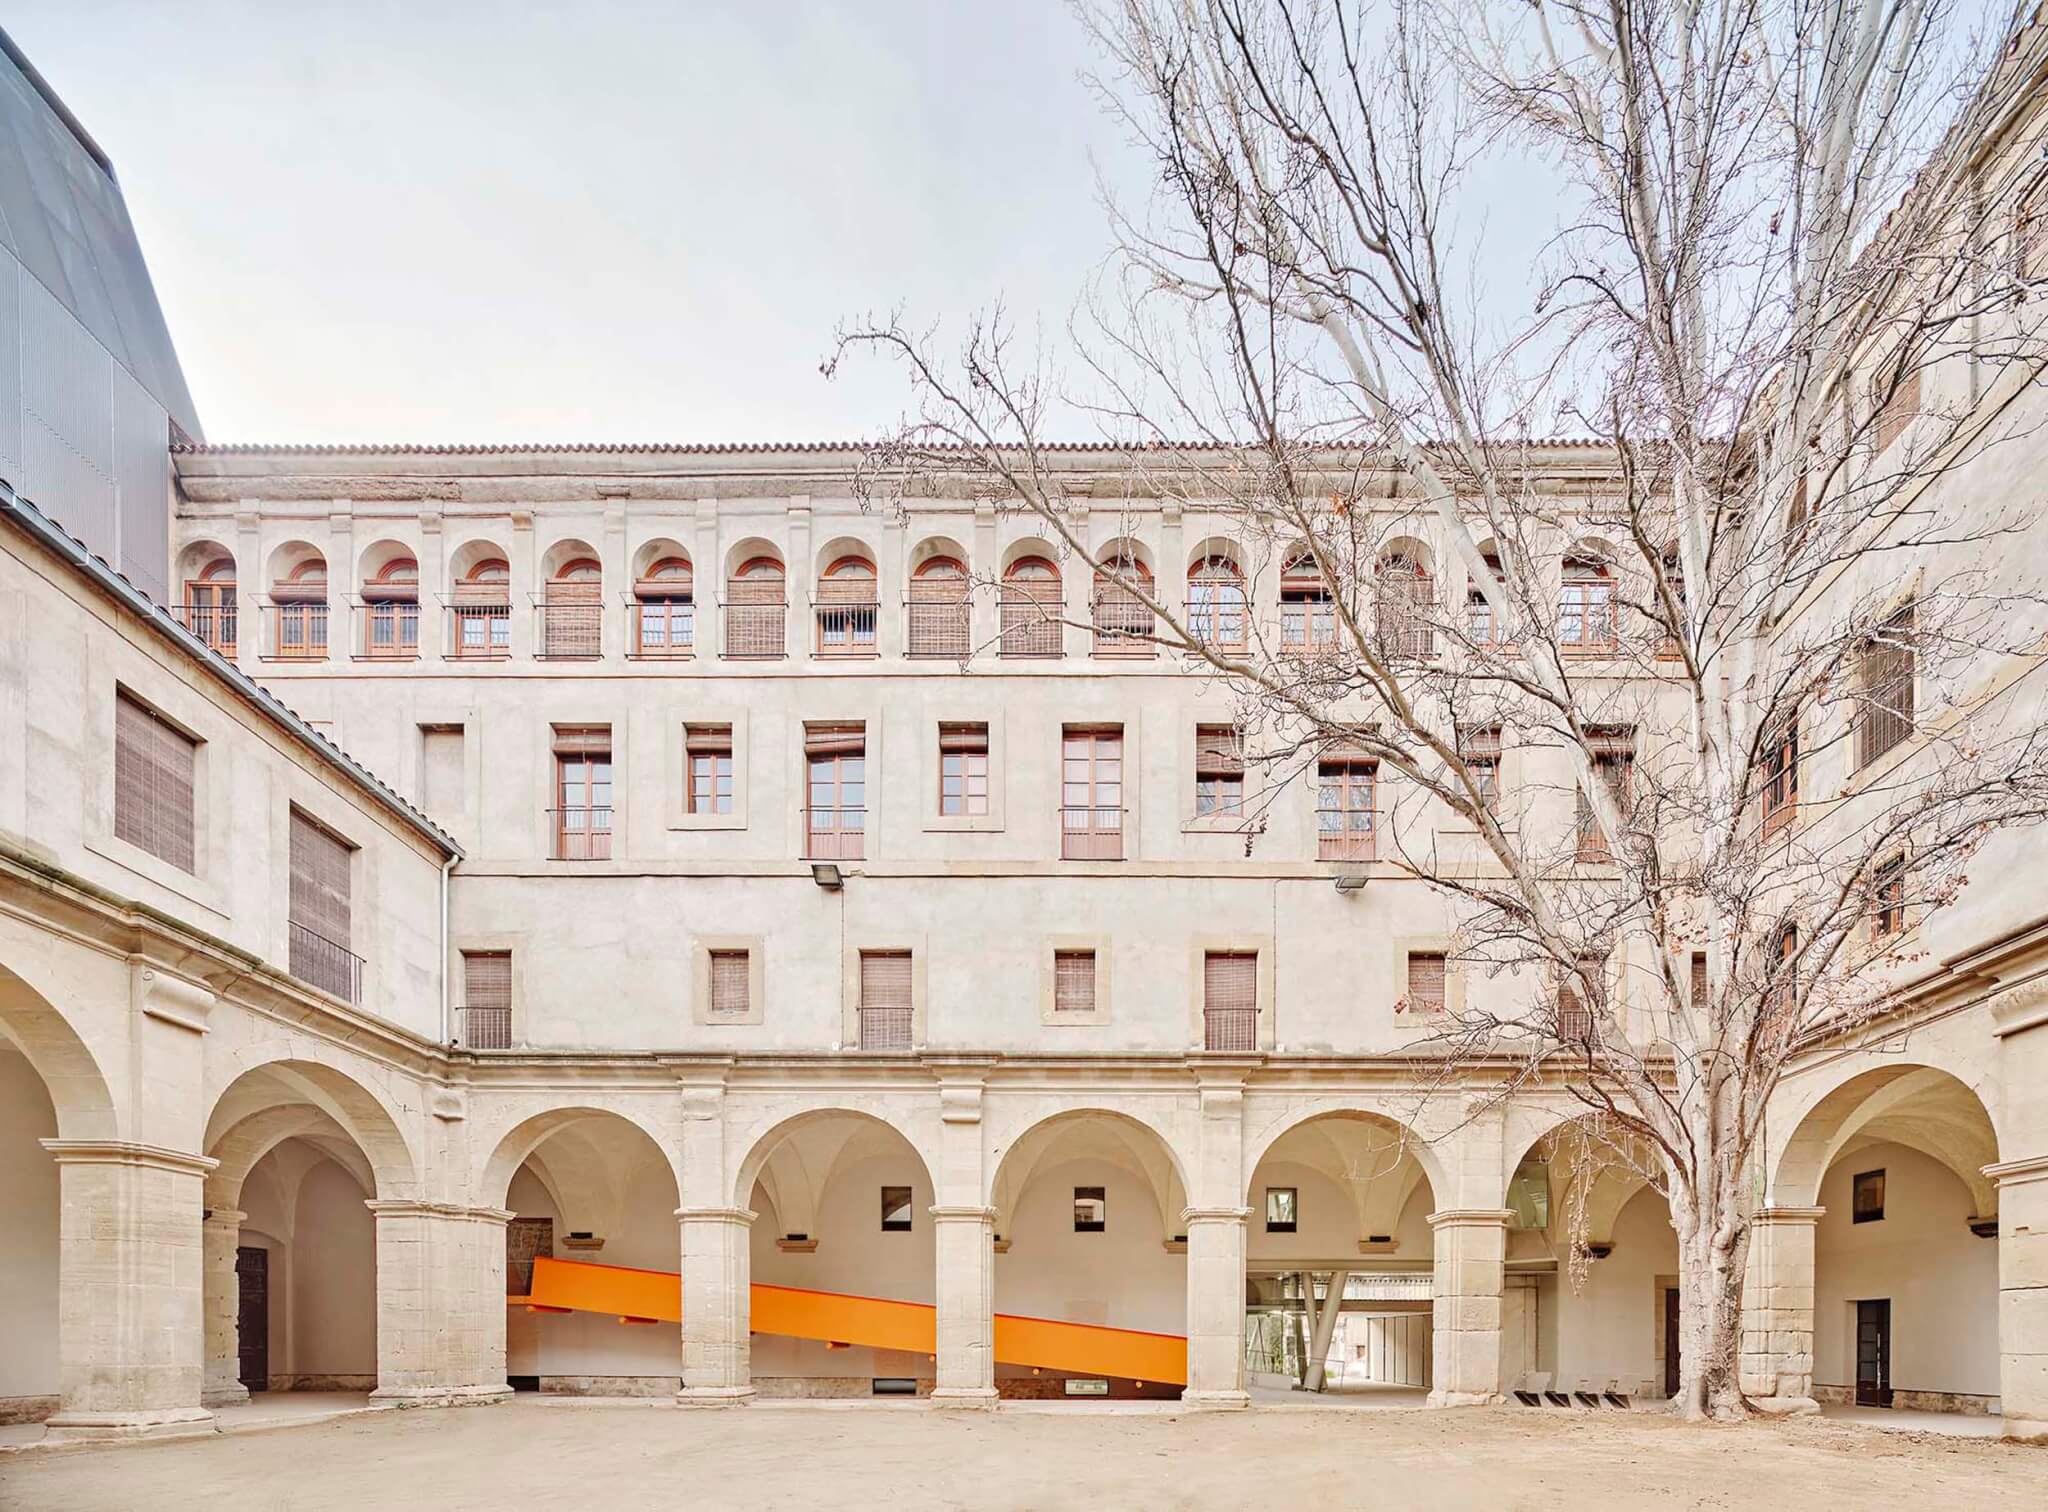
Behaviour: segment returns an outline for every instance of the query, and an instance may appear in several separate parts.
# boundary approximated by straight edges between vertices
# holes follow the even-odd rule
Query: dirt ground
[[[374,1414],[273,1432],[13,1456],[0,1461],[0,1507],[47,1512],[198,1512],[339,1512],[418,1507],[447,1512],[547,1505],[628,1512],[641,1508],[960,1508],[1531,1508],[1847,1508],[2048,1506],[2048,1452],[1982,1440],[1893,1433],[1811,1419],[1731,1428],[1689,1427],[1652,1414],[1575,1417],[1502,1409],[1438,1412],[1257,1411],[1235,1414],[1137,1415],[1082,1411],[979,1414],[767,1408],[714,1412],[522,1402],[495,1408]]]

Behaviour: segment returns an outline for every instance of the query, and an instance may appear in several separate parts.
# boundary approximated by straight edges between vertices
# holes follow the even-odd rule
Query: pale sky
[[[1093,163],[1142,193],[1147,171],[1078,79],[1091,50],[1061,0],[584,0],[580,3],[356,0],[16,0],[6,28],[114,161],[205,430],[212,441],[706,441],[863,438],[896,420],[907,400],[900,374],[873,360],[828,383],[817,368],[841,319],[903,303],[914,318],[957,317],[1001,297],[1019,320],[1057,330],[1109,248]]]

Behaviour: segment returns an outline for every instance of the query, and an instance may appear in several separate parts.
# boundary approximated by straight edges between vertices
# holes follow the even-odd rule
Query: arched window
[[[1559,625],[1559,642],[1566,651],[1591,652],[1612,650],[1615,643],[1615,587],[1612,575],[1604,564],[1591,558],[1576,556],[1564,560]]]
[[[1052,562],[1041,556],[1026,556],[1014,562],[1004,575],[1001,600],[1000,655],[1018,657],[1059,657],[1062,653],[1062,592],[1059,571]]]
[[[510,624],[509,566],[502,557],[485,557],[474,564],[456,583],[450,609],[452,626],[451,655],[463,659],[502,659],[509,656]]]
[[[1498,649],[1508,645],[1506,625],[1496,617],[1483,589],[1476,582],[1468,588],[1468,635],[1475,647]],[[1498,588],[1505,589],[1505,575],[1501,559],[1496,552],[1489,550],[1483,553],[1484,564]]]
[[[1134,553],[1126,551],[1108,559],[1096,576],[1092,618],[1094,634],[1094,653],[1099,656],[1155,656],[1154,615],[1137,591],[1118,582],[1118,577],[1154,597],[1151,573]]]
[[[1188,596],[1188,629],[1196,640],[1216,650],[1239,650],[1245,646],[1247,630],[1247,600],[1244,578],[1234,559],[1220,553],[1207,556],[1190,570]]]
[[[1381,654],[1390,658],[1424,658],[1433,653],[1434,637],[1428,614],[1431,602],[1430,577],[1419,559],[1410,553],[1396,551],[1381,558],[1376,570],[1376,608]]]
[[[645,658],[680,658],[690,656],[694,641],[694,598],[692,565],[682,557],[666,557],[654,562],[634,586],[634,655]]]
[[[1299,654],[1308,654],[1333,649],[1336,643],[1336,620],[1331,592],[1312,552],[1304,549],[1291,556],[1284,566],[1280,583],[1282,650]]]
[[[779,658],[786,654],[786,625],[785,571],[782,563],[773,557],[757,556],[743,563],[727,581],[724,656],[736,659],[758,659]]]
[[[602,655],[602,570],[596,559],[581,557],[564,562],[549,578],[542,607],[542,656],[552,659],[594,659]]]
[[[909,587],[907,653],[911,657],[942,657],[964,661],[970,654],[970,616],[968,575],[963,564],[952,556],[934,556],[916,568]]]
[[[212,558],[186,585],[181,618],[186,627],[206,645],[230,658],[236,654],[238,610],[236,568],[231,557]]]
[[[325,562],[317,557],[303,561],[271,589],[272,609],[275,617],[274,654],[281,659],[325,659],[328,653],[328,582]]]
[[[373,658],[408,659],[418,655],[419,632],[418,567],[412,557],[397,557],[387,563],[364,582],[361,595],[362,655]]]
[[[821,656],[848,657],[869,657],[877,653],[877,580],[875,564],[863,557],[848,554],[832,562],[819,577],[814,607],[817,629],[816,653]]]

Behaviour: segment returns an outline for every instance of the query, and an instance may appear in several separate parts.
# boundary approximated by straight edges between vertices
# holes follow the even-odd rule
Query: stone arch
[[[325,554],[311,542],[301,539],[292,539],[280,543],[268,554],[265,578],[266,592],[280,584],[304,581],[316,567],[323,575],[328,569]]]
[[[1418,1187],[1427,1186],[1434,1207],[1444,1205],[1440,1173],[1422,1156],[1426,1146],[1407,1124],[1382,1112],[1351,1109],[1330,1109],[1297,1118],[1264,1136],[1244,1172],[1244,1201],[1254,1208],[1260,1170],[1268,1160],[1284,1159],[1327,1175],[1350,1197],[1359,1240],[1394,1233]]]
[[[632,558],[631,577],[636,583],[647,579],[656,565],[668,561],[680,561],[694,572],[695,564],[694,554],[682,543],[674,538],[665,536],[649,539],[636,548]]]
[[[765,537],[751,536],[738,541],[727,551],[725,561],[725,575],[728,580],[740,578],[748,569],[758,563],[771,563],[781,570],[783,577],[787,576],[787,560],[781,548]]]
[[[450,591],[460,585],[478,583],[478,570],[493,564],[504,564],[509,575],[509,553],[500,543],[486,536],[478,536],[464,541],[450,553],[448,561]]]
[[[174,597],[182,597],[185,583],[208,574],[233,582],[238,577],[238,564],[234,553],[229,547],[210,537],[200,537],[186,542],[179,551],[174,585]],[[215,571],[224,562],[226,569],[224,574]]]
[[[813,570],[815,578],[822,580],[841,564],[864,564],[870,576],[879,577],[878,556],[871,545],[858,537],[841,535],[830,538],[819,546],[814,554]]]
[[[357,574],[357,585],[370,583],[386,576],[394,567],[409,562],[417,573],[418,555],[414,547],[393,538],[381,538],[365,547],[358,555]]]
[[[842,1106],[813,1108],[781,1119],[756,1137],[741,1158],[729,1190],[733,1206],[747,1208],[755,1186],[765,1172],[771,1173],[770,1195],[778,1197],[778,1217],[782,1194],[794,1194],[798,1180],[804,1182],[806,1205],[814,1212],[819,1194],[826,1189],[846,1142],[823,1147],[824,1159],[820,1167],[818,1149],[803,1149],[803,1135],[828,1133],[834,1125],[878,1126],[890,1130],[914,1153],[935,1193],[939,1190],[937,1172],[925,1149],[900,1124],[874,1111]]]
[[[568,536],[553,541],[542,554],[541,563],[543,581],[554,582],[564,571],[584,562],[601,563],[600,553],[581,537]]]
[[[95,1055],[61,1010],[44,994],[6,966],[0,964],[0,1034],[16,1044],[41,1080],[56,1112],[59,1137],[66,1139],[110,1139],[120,1137],[122,1122],[107,1079]]]
[[[319,1149],[355,1177],[366,1198],[376,1196],[376,1173],[349,1131],[321,1108],[310,1104],[278,1104],[253,1113],[225,1129],[209,1146],[208,1154],[219,1163],[205,1178],[205,1203],[209,1209],[239,1209],[243,1184],[262,1159],[287,1140],[299,1139]]]
[[[1242,1186],[1247,1191],[1260,1163],[1279,1141],[1300,1126],[1331,1117],[1365,1121],[1399,1136],[1399,1149],[1414,1158],[1439,1205],[1455,1203],[1459,1198],[1441,1153],[1432,1139],[1408,1121],[1384,1109],[1364,1105],[1355,1099],[1334,1098],[1290,1103],[1285,1109],[1272,1113],[1255,1127],[1247,1118]]]
[[[397,1109],[383,1095],[346,1070],[306,1054],[311,1047],[285,1045],[258,1049],[236,1057],[231,1076],[210,1099],[204,1146],[211,1151],[237,1124],[271,1107],[301,1105],[320,1110],[353,1141],[369,1163],[378,1199],[418,1198],[422,1189],[419,1160]]]
[[[1011,542],[1003,551],[1000,562],[1001,575],[1007,579],[1019,564],[1035,559],[1042,560],[1052,568],[1056,579],[1063,576],[1060,569],[1062,549],[1039,536],[1026,536]]]
[[[1983,1174],[1983,1167],[1999,1161],[2000,1140],[1986,1102],[1972,1087],[1949,1071],[1918,1062],[1874,1067],[1853,1073],[1823,1095],[1798,1122],[1779,1155],[1771,1184],[1773,1206],[1806,1207],[1817,1205],[1822,1179],[1840,1157],[1863,1144],[1890,1142],[1918,1151],[1948,1168],[1970,1191],[1980,1218],[1992,1218],[1998,1211],[1997,1183]]]
[[[625,1110],[591,1105],[572,1105],[544,1110],[520,1120],[496,1139],[472,1186],[477,1203],[486,1207],[504,1207],[511,1181],[522,1166],[546,1145],[554,1151],[547,1159],[552,1179],[558,1180],[564,1192],[573,1186],[570,1177],[603,1179],[601,1162],[595,1166],[577,1156],[576,1128],[598,1122],[620,1123],[640,1133],[659,1150],[680,1197],[682,1174],[671,1135]],[[569,1143],[556,1145],[557,1136],[567,1135]]]
[[[1548,1232],[1563,1242],[1573,1238],[1569,1227],[1559,1230],[1558,1219],[1583,1201],[1583,1228],[1578,1236],[1590,1247],[1611,1243],[1621,1211],[1647,1187],[1663,1193],[1657,1182],[1663,1166],[1655,1147],[1633,1134],[1608,1135],[1597,1130],[1597,1115],[1559,1116],[1529,1139],[1507,1168],[1501,1204],[1513,1207],[1513,1184],[1524,1163],[1539,1156],[1549,1161],[1553,1179]],[[1587,1133],[1584,1142],[1574,1142],[1568,1137],[1574,1129]]]
[[[933,534],[920,539],[910,554],[909,567],[913,577],[934,561],[949,560],[959,563],[964,573],[971,574],[973,569],[972,559],[966,547],[954,537],[942,534]]]
[[[1109,1158],[1144,1178],[1158,1207],[1163,1231],[1170,1236],[1182,1231],[1181,1212],[1191,1204],[1184,1160],[1165,1131],[1134,1113],[1092,1106],[1059,1111],[1037,1120],[1007,1141],[987,1181],[986,1204],[998,1210],[998,1233],[1014,1211],[1033,1173],[1063,1154],[1079,1151]],[[1106,1136],[1105,1140],[1088,1143],[1085,1149],[1075,1140],[1076,1130]]]

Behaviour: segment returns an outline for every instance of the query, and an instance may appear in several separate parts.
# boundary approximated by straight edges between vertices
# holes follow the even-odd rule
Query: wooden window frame
[[[1581,555],[1568,555],[1563,559],[1557,632],[1560,649],[1566,654],[1591,656],[1612,655],[1618,647],[1618,586],[1614,572],[1605,562]]]
[[[1917,731],[1919,670],[1916,644],[1910,639],[1917,629],[1917,604],[1909,601],[1891,613],[1866,636],[1858,651],[1854,675],[1858,700],[1854,715],[1854,770],[1862,773],[1912,741]],[[1881,638],[1890,633],[1902,633],[1908,638],[1903,645],[1889,645]]]
[[[670,555],[653,562],[633,586],[630,607],[632,618],[629,657],[642,660],[688,660],[694,656],[696,623],[693,564],[686,555]],[[659,634],[650,639],[649,627],[658,627]]]
[[[1483,805],[1489,814],[1499,818],[1503,786],[1503,727],[1497,724],[1474,726],[1458,726],[1456,732],[1461,756],[1481,793]]]
[[[880,1231],[886,1233],[913,1233],[915,1229],[915,1187],[911,1185],[886,1185],[880,1186]],[[893,1198],[891,1194],[901,1194]]]
[[[1299,1188],[1290,1186],[1266,1186],[1263,1192],[1264,1232],[1271,1234],[1295,1234],[1299,1232],[1300,1211]],[[1291,1216],[1275,1217],[1276,1208],[1283,1210]],[[1275,1198],[1284,1199],[1276,1205]]]
[[[703,1028],[758,1026],[765,1021],[766,983],[765,937],[759,935],[710,934],[693,937],[690,947],[691,965],[690,1001],[692,1022]],[[718,957],[744,956],[747,974],[745,1013],[737,1015],[714,1011]]]
[[[541,660],[600,661],[604,655],[603,565],[594,557],[580,556],[562,562],[549,576],[538,608],[541,632],[536,655]]]
[[[1405,549],[1384,554],[1374,567],[1375,632],[1380,655],[1390,660],[1427,660],[1435,653],[1435,633],[1427,612],[1434,603],[1434,580],[1423,560]]]
[[[1608,786],[1625,818],[1631,811],[1636,732],[1633,726],[1600,726],[1587,731],[1594,776]],[[1580,863],[1603,864],[1613,861],[1612,839],[1601,829],[1596,811],[1582,788],[1577,791],[1575,859]]]
[[[1212,824],[1236,831],[1244,827],[1247,767],[1242,728],[1230,722],[1199,722],[1194,726],[1193,773],[1193,800],[1190,813],[1193,828]],[[1204,808],[1205,788],[1212,805]]]
[[[312,813],[288,804],[287,905],[288,969],[295,978],[360,1006],[366,962],[353,951],[358,914],[355,876],[359,847]]]
[[[1362,755],[1326,754],[1317,763],[1315,817],[1318,861],[1369,862],[1376,860],[1379,813],[1377,807],[1378,761]],[[1366,821],[1361,827],[1354,818],[1363,813]],[[1353,800],[1362,794],[1365,800],[1362,806]]]
[[[1064,581],[1058,565],[1040,554],[1021,556],[1005,570],[999,598],[999,657],[1018,659],[1061,659],[1064,654]]]
[[[1296,552],[1283,566],[1280,584],[1281,651],[1285,654],[1309,656],[1335,651],[1339,635],[1335,599],[1311,552]]]
[[[1091,599],[1091,652],[1098,659],[1153,659],[1158,653],[1156,617],[1134,591],[1116,582],[1118,576],[1138,582],[1144,592],[1156,601],[1157,593],[1150,570],[1134,555],[1123,552],[1095,571]]]
[[[867,801],[874,779],[865,720],[807,722],[805,726],[802,775],[804,859],[816,861],[845,861],[865,859],[870,817],[874,806]]]
[[[616,770],[612,728],[608,723],[558,724],[552,727],[553,790],[554,802],[549,815],[551,836],[550,860],[577,862],[606,861],[614,859]]]
[[[1764,759],[1761,765],[1763,780],[1759,794],[1762,837],[1767,839],[1796,823],[1799,798],[1800,747],[1798,718],[1796,714],[1784,721],[1782,728],[1766,733]]]
[[[420,573],[417,559],[407,554],[388,561],[361,585],[358,610],[362,623],[353,654],[365,660],[394,661],[416,660],[420,653]],[[388,637],[380,637],[380,631],[388,631]]]
[[[1467,637],[1474,648],[1496,652],[1513,650],[1513,641],[1502,635],[1500,626],[1496,624],[1491,604],[1480,587],[1467,584]],[[1497,550],[1482,553],[1482,562],[1505,594],[1505,570]]]
[[[234,659],[238,648],[239,608],[237,569],[233,556],[221,555],[210,559],[195,576],[186,580],[180,618],[185,627],[204,644],[226,658]]]
[[[991,736],[988,724],[946,721],[939,723],[936,762],[938,785],[936,797],[938,817],[946,819],[987,819],[992,811]],[[957,779],[959,808],[948,811],[947,783]],[[980,785],[979,795],[972,791],[977,780]]]
[[[1191,639],[1219,653],[1240,652],[1248,648],[1251,607],[1245,574],[1235,556],[1213,551],[1191,565],[1188,572],[1186,626]]]
[[[1107,1217],[1106,1186],[1078,1185],[1073,1188],[1074,1214],[1072,1232],[1093,1234],[1106,1233]],[[1084,1203],[1094,1204],[1093,1210],[1097,1216],[1090,1218],[1083,1218]]]
[[[727,660],[778,660],[788,657],[787,596],[788,569],[777,556],[758,555],[745,561],[728,576],[722,616],[723,634],[721,657]]]
[[[873,559],[850,552],[839,557],[826,567],[817,580],[813,605],[813,654],[819,658],[841,660],[871,659],[879,655],[879,569]]]
[[[1851,1225],[1883,1221],[1885,1217],[1887,1176],[1887,1168],[1853,1173],[1851,1184]],[[1865,1204],[1865,1194],[1874,1191],[1874,1204]]]
[[[730,819],[736,813],[738,801],[738,774],[734,726],[729,723],[691,722],[684,726],[684,812],[692,817]],[[718,790],[721,781],[725,787],[722,796]],[[700,776],[708,779],[708,783],[700,782]],[[699,791],[708,786],[708,793]]]
[[[1873,868],[1871,875],[1871,906],[1868,929],[1869,938],[1874,945],[1888,946],[1903,938],[1908,931],[1909,921],[1906,893],[1906,879],[1910,869],[1906,854],[1902,851],[1893,853]]]
[[[1046,937],[1041,946],[1040,1022],[1047,1027],[1070,1027],[1106,1024],[1110,1019],[1110,941],[1105,935],[1057,934]],[[1069,962],[1085,955],[1093,968],[1093,983],[1089,1007],[1084,1010],[1072,1006],[1072,998],[1062,1007],[1060,975],[1063,958]]]
[[[876,946],[858,948],[854,954],[857,979],[855,1008],[856,1044],[861,1051],[871,1053],[910,1053],[922,1043],[919,1020],[919,953],[913,948]],[[900,1001],[894,987],[900,972],[903,988]]]
[[[1202,1047],[1205,1051],[1228,1054],[1255,1054],[1260,1048],[1259,995],[1261,956],[1259,950],[1207,949],[1202,954]]]
[[[467,1050],[506,1050],[514,1046],[514,1022],[516,963],[514,951],[509,948],[464,948],[460,951],[463,973],[463,994],[460,1043]],[[502,961],[502,994],[496,979]],[[489,963],[488,969],[478,970],[483,963]]]
[[[511,602],[509,561],[501,556],[488,556],[475,563],[456,583],[448,605],[450,631],[443,658],[451,660],[492,661],[509,659],[511,652]],[[472,638],[471,627],[477,627],[482,632]]]
[[[272,584],[267,607],[270,611],[269,646],[264,659],[289,662],[327,661],[331,655],[331,624],[330,579],[325,559],[314,555],[299,562],[283,579]]]
[[[1410,950],[1405,953],[1405,988],[1401,1003],[1403,1012],[1419,1016],[1440,1016],[1449,1010],[1450,958],[1446,950]],[[1423,968],[1419,976],[1418,965]]]
[[[1123,726],[1066,725],[1061,728],[1059,761],[1061,858],[1065,860],[1120,861],[1126,858],[1125,830],[1128,769]],[[1103,776],[1104,766],[1114,760],[1115,776]],[[1076,763],[1086,763],[1078,778]]]
[[[914,570],[906,600],[905,656],[910,659],[945,659],[966,662],[973,654],[971,580],[965,563],[948,553],[928,558]]]

